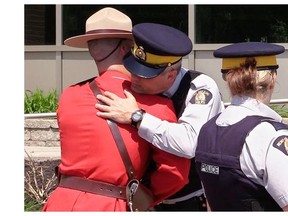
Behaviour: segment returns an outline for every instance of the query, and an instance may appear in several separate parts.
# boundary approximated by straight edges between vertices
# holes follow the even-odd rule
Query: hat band
[[[151,53],[145,52],[143,47],[139,47],[135,44],[134,43],[133,54],[137,59],[138,59],[150,65],[158,65],[164,67],[165,67],[170,64],[170,65],[178,61],[183,57],[181,56],[166,56],[156,55]]]
[[[240,57],[238,58],[223,58],[222,63],[222,70],[228,70],[236,67],[240,67],[240,65],[245,63],[245,62],[248,57]],[[254,57],[257,63],[256,65],[257,69],[259,67],[276,66],[277,66],[276,56],[274,55],[272,56],[258,56]]]
[[[87,31],[86,34],[92,34],[105,33],[109,33],[107,34],[112,33],[117,33],[119,34],[124,33],[128,33],[132,34],[131,31],[120,30],[114,29],[98,29],[100,30],[95,30]]]

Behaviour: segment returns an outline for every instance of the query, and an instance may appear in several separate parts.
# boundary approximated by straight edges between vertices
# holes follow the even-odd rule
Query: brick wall
[[[25,146],[59,146],[59,134],[57,120],[55,119],[29,119],[25,120],[25,133],[24,137],[25,141]]]
[[[53,159],[60,159],[60,141],[58,124],[56,119],[25,119],[24,132],[24,139],[25,159],[28,155],[35,159],[42,160]]]

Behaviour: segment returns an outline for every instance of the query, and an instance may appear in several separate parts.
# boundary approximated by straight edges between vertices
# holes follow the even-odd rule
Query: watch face
[[[138,111],[134,113],[133,112],[132,119],[132,120],[136,122],[140,121],[142,117],[142,113]]]
[[[132,113],[131,118],[131,124],[133,127],[137,127],[138,122],[140,122],[143,118],[143,116],[145,112],[146,111],[142,109],[140,110],[136,110],[136,111]]]
[[[141,109],[142,110],[138,110],[132,113],[131,118],[131,125],[135,127],[137,127],[138,122],[140,122],[142,120],[143,116],[143,115],[145,112],[145,110]]]

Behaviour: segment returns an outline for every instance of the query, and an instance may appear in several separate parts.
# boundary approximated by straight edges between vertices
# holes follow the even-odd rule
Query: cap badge
[[[140,59],[144,61],[146,61],[146,55],[144,51],[144,48],[141,46],[140,46],[136,49],[135,54],[135,56]]]

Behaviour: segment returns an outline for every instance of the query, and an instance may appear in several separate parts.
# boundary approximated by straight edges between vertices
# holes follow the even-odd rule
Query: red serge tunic
[[[77,176],[121,186],[125,186],[129,180],[121,157],[106,120],[96,116],[96,99],[89,87],[89,82],[82,84],[78,84],[71,86],[64,90],[61,96],[57,113],[61,144],[61,163],[59,167],[62,174]],[[120,132],[122,136],[134,167],[138,179],[142,177],[151,157],[156,162],[157,168],[151,175],[151,189],[155,197],[155,204],[173,194],[183,187],[188,181],[188,176],[190,165],[190,160],[172,155],[157,148],[138,136],[137,129],[130,125],[118,124]],[[57,187],[50,196],[42,211],[127,211],[126,201],[119,199],[61,187]],[[177,121],[175,116],[172,102],[166,98],[154,95],[142,95],[133,93],[140,107],[150,113],[165,120],[173,122]],[[130,78],[122,73],[115,71],[107,71],[95,80],[101,91],[107,90],[117,94],[119,97],[125,97],[122,89],[130,89]]]

